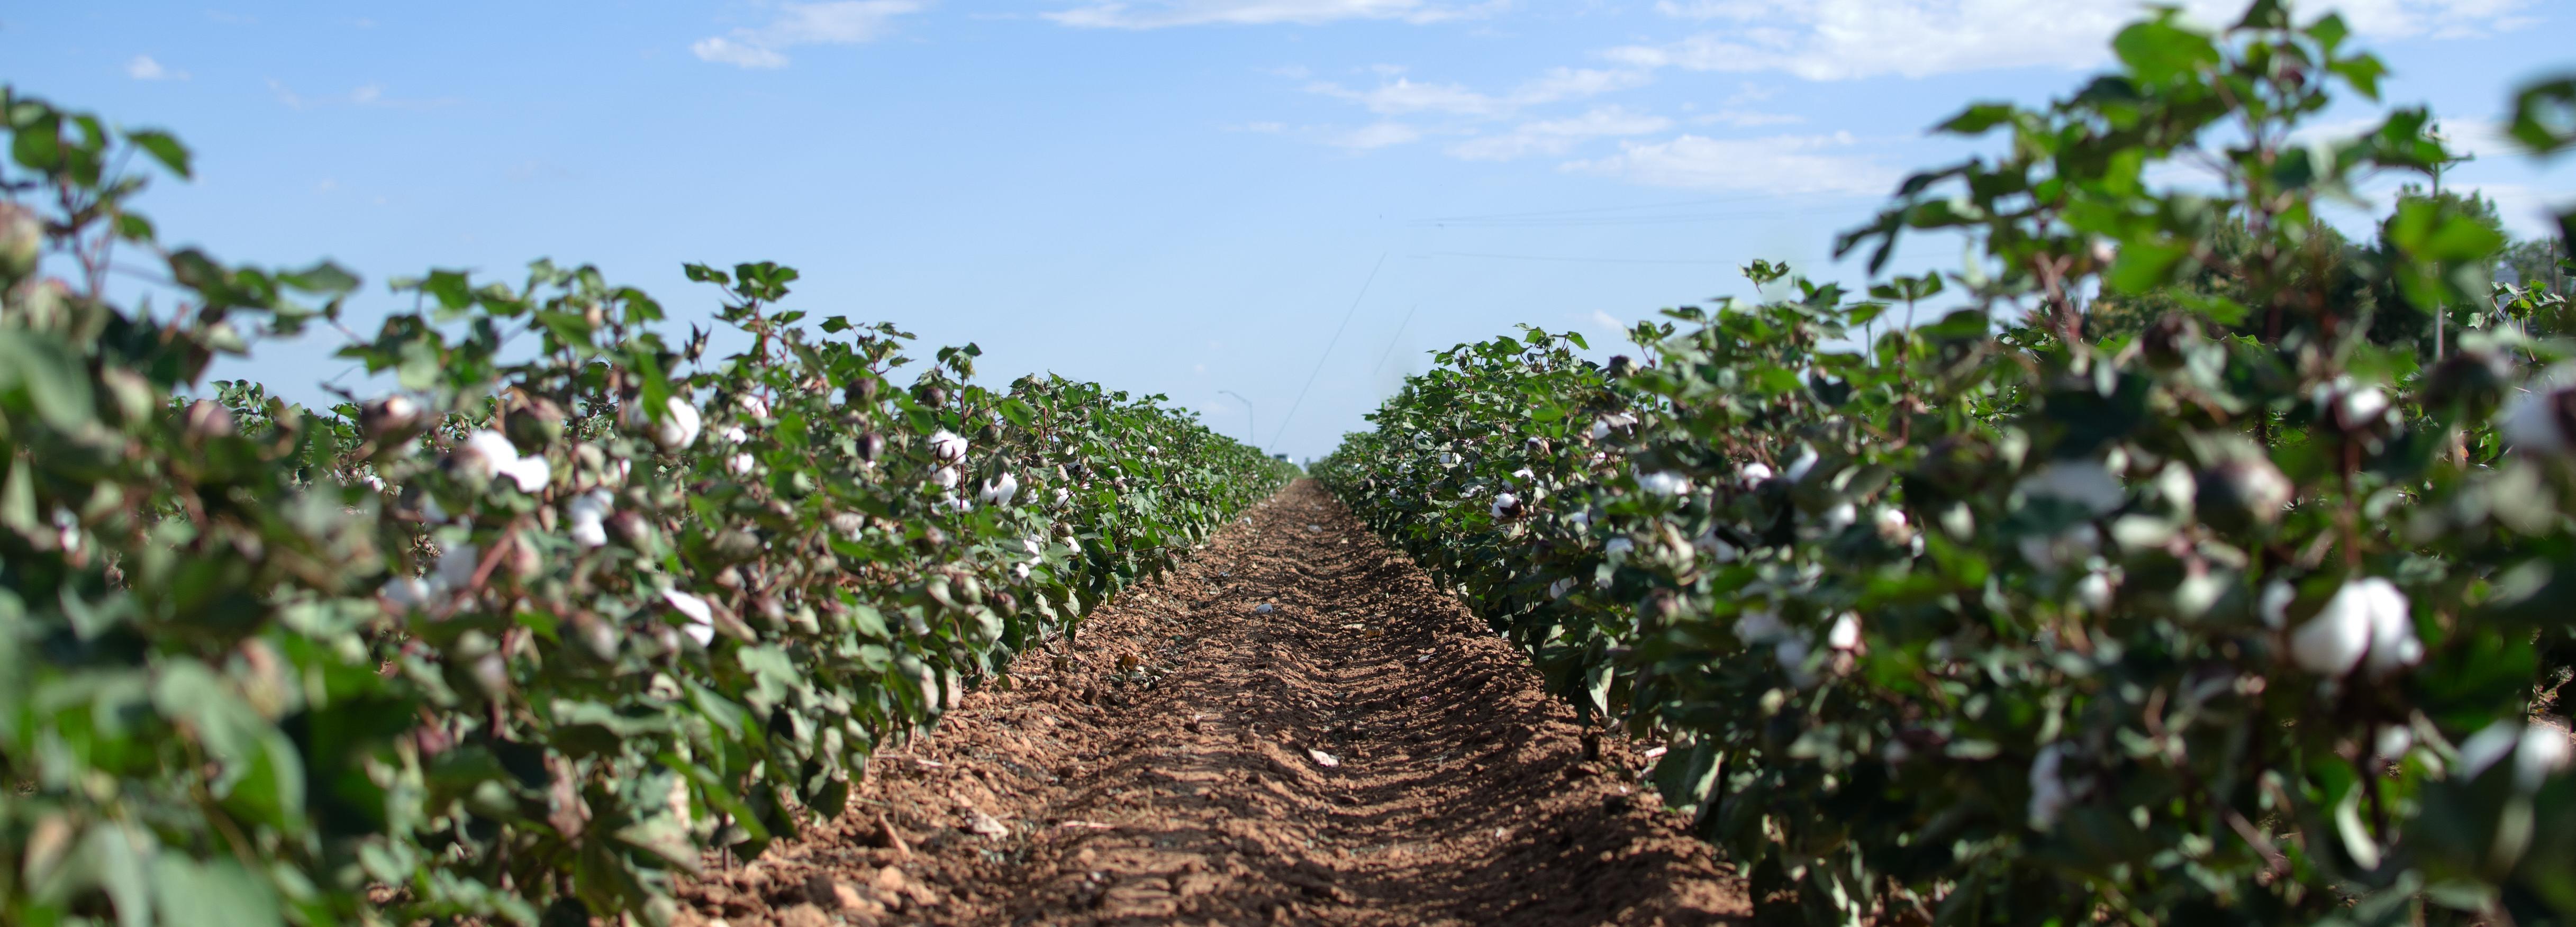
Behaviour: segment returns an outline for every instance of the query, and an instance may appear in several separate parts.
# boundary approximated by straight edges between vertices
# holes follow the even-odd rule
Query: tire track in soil
[[[1033,649],[1014,664],[1013,688],[976,691],[908,751],[880,753],[844,817],[774,846],[760,859],[684,887],[682,924],[806,927],[835,923],[1038,924],[1691,924],[1742,921],[1749,912],[1742,883],[1636,779],[1645,762],[1609,737],[1589,762],[1569,708],[1548,697],[1523,657],[1434,585],[1405,555],[1380,543],[1317,484],[1302,480],[1253,510],[1164,577],[1131,589],[1094,613],[1062,655]]]

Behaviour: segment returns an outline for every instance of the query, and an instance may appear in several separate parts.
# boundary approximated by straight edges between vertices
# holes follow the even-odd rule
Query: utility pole
[[[1231,396],[1243,402],[1247,406],[1248,422],[1248,442],[1259,451],[1259,446],[1257,440],[1257,411],[1249,400],[1230,390],[1218,390],[1221,394]]]

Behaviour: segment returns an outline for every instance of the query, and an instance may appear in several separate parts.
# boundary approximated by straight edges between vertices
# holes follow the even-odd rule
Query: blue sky
[[[159,186],[143,202],[166,236],[238,261],[295,265],[330,256],[369,278],[356,328],[392,304],[382,280],[432,267],[469,268],[514,282],[530,258],[592,264],[655,293],[683,324],[715,306],[680,277],[680,263],[774,259],[803,271],[793,308],[901,323],[931,344],[980,343],[989,383],[1040,369],[1170,397],[1232,435],[1251,424],[1231,390],[1256,402],[1262,443],[1302,457],[1324,453],[1433,349],[1531,324],[1584,331],[1606,355],[1613,325],[1745,287],[1733,268],[1755,257],[1791,260],[1816,276],[1858,281],[1860,268],[1827,266],[1831,235],[1862,220],[1902,174],[1970,150],[1922,130],[1972,99],[2042,100],[2075,88],[2136,5],[2094,0],[1063,0],[635,3],[79,2],[0,7],[0,79],[65,105],[178,132],[199,154],[197,181]],[[2493,138],[2509,87],[2576,64],[2576,7],[2559,0],[2351,0],[2336,7],[2395,69],[2388,101],[2431,104],[2480,158],[2451,177],[2495,194],[2518,232],[2536,234],[2542,205],[2576,196],[2576,161],[2541,172]],[[310,401],[314,383],[344,372],[327,338],[308,338],[219,369]],[[1927,246],[1901,256],[1902,269],[1956,265],[1957,249]],[[2370,118],[2358,104],[2327,114],[2328,131]],[[2208,20],[2234,14],[2236,4],[2193,2]]]

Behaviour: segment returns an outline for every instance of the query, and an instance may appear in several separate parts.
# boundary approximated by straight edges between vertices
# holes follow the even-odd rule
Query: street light
[[[1231,396],[1243,402],[1247,407],[1248,421],[1248,436],[1252,445],[1259,449],[1257,438],[1257,412],[1250,400],[1246,399],[1239,394],[1229,390],[1218,390],[1222,394]]]

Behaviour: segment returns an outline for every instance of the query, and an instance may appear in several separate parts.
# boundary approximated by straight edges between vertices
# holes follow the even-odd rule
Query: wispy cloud
[[[1664,131],[1673,125],[1670,119],[1632,111],[1613,105],[1598,107],[1577,117],[1523,123],[1509,132],[1472,138],[1447,149],[1452,156],[1470,160],[1506,160],[1535,155],[1562,155],[1584,141],[1597,138],[1646,135]]]
[[[771,22],[756,28],[738,28],[725,35],[703,38],[689,47],[700,60],[751,69],[783,69],[790,61],[783,50],[803,45],[841,45],[871,42],[890,32],[894,18],[922,11],[928,4],[922,0],[832,0],[828,2],[782,4]]]
[[[1323,143],[1350,150],[1361,151],[1411,143],[1424,137],[1422,131],[1414,126],[1393,122],[1380,122],[1351,130],[1328,133],[1319,138]]]
[[[131,79],[146,81],[171,80],[183,81],[190,80],[188,72],[169,69],[148,55],[137,55],[125,64],[125,71]]]
[[[1389,116],[1429,113],[1455,116],[1506,117],[1532,106],[1585,98],[1644,85],[1652,80],[1650,74],[1634,69],[1609,70],[1556,67],[1503,94],[1487,94],[1456,83],[1423,82],[1401,77],[1368,89],[1351,89],[1329,81],[1308,84],[1307,91],[1359,103],[1373,113]]]
[[[1661,0],[1655,8],[1668,17],[1725,24],[1723,28],[1664,44],[1623,46],[1604,53],[1611,60],[1635,67],[1727,72],[1781,72],[1812,80],[1840,80],[1886,75],[1917,77],[1943,73],[2021,67],[2085,68],[2106,61],[2108,37],[2143,12],[2136,0]],[[2418,36],[2453,37],[2513,30],[2537,21],[2524,13],[2534,0],[2342,0],[2299,6],[2303,16],[2338,11],[2359,34],[2382,38]],[[2183,0],[2186,15],[2206,23],[2223,23],[2242,11],[2242,0]]]
[[[1430,0],[1143,0],[1136,2],[1105,0],[1041,15],[1064,26],[1087,28],[1145,29],[1205,25],[1318,25],[1347,20],[1385,20],[1420,23],[1479,17],[1504,6],[1498,2],[1470,5],[1441,3]]]
[[[317,97],[304,96],[281,81],[272,78],[265,81],[275,99],[289,108],[300,110],[323,106],[343,105],[380,108],[415,110],[432,109],[455,105],[461,101],[452,97],[428,98],[404,98],[388,96],[382,84],[372,83],[359,86],[346,93]]]
[[[1645,185],[1699,190],[1783,194],[1826,194],[1881,195],[1892,189],[1898,173],[1865,154],[1849,153],[1859,142],[1846,132],[1828,135],[1784,136],[1744,139],[1720,139],[1688,134],[1657,142],[1622,142],[1620,153],[1597,159],[1571,161],[1562,165],[1563,170],[1615,178]]]

